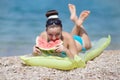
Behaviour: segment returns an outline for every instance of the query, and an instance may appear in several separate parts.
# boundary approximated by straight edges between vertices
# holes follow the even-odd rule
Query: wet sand
[[[101,55],[97,57],[93,60],[92,61],[88,61],[86,67],[84,68],[79,68],[68,71],[63,71],[49,68],[43,67],[35,67],[27,66],[23,65],[21,60],[20,60],[19,56],[3,57],[0,58],[0,80],[120,80],[120,50],[105,50]]]

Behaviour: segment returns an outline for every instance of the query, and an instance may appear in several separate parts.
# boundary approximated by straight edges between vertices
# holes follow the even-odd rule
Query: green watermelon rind
[[[46,48],[48,49],[44,48],[39,47],[39,48],[42,53],[49,54],[47,53],[51,54],[55,53],[55,47],[49,48],[50,49]],[[63,41],[60,41],[62,42],[57,45],[62,45],[63,43]]]
[[[39,48],[42,53],[49,54],[47,53],[51,54],[55,52],[55,49],[54,48],[48,49],[43,49]]]

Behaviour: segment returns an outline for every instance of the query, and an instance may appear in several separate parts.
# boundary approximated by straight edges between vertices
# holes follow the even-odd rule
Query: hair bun
[[[46,12],[46,17],[49,19],[54,18],[52,19],[57,18],[58,18],[58,12],[55,10],[50,10]]]

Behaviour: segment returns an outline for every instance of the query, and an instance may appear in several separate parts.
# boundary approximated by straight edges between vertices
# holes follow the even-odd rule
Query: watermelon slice
[[[50,53],[49,54],[55,53],[55,47],[58,45],[62,45],[63,43],[63,41],[61,40],[52,41],[48,42],[44,39],[38,36],[36,39],[36,45],[40,50],[42,53],[48,53],[46,54]]]

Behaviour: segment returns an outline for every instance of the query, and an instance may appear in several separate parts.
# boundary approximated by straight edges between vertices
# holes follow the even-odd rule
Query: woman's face
[[[62,33],[62,28],[59,26],[55,27],[48,27],[46,30],[48,38],[50,41],[55,41],[61,39]]]

